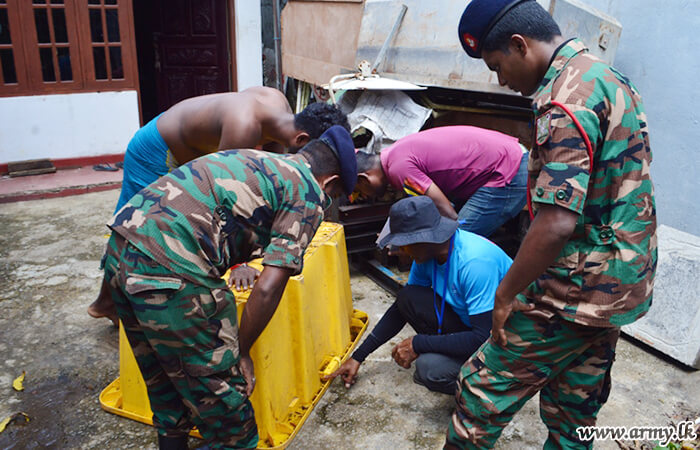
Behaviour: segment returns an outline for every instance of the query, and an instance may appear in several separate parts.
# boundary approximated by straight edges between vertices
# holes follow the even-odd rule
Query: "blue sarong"
[[[167,145],[161,136],[156,125],[159,115],[138,130],[128,144],[124,159],[122,188],[116,208],[115,213],[120,209],[139,191],[178,166],[177,162],[173,157]]]

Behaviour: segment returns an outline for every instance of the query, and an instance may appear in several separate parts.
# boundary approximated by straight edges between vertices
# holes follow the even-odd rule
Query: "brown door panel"
[[[159,12],[156,16],[160,19],[153,34],[155,76],[159,110],[162,111],[185,98],[230,90],[229,62],[226,1],[216,0],[199,0],[195,2],[180,0],[157,0]]]

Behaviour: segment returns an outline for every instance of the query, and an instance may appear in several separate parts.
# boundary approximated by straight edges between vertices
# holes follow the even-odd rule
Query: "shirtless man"
[[[337,107],[323,103],[313,103],[298,114],[293,114],[286,97],[277,89],[266,87],[252,87],[239,92],[220,93],[188,98],[176,104],[138,130],[129,143],[124,158],[124,172],[122,188],[115,212],[125,204],[140,190],[177,167],[201,156],[221,150],[254,148],[260,146],[265,150],[282,153],[288,148],[293,152],[320,135],[333,125],[340,125],[349,130],[346,116]],[[117,325],[116,311],[104,280],[98,298],[88,307],[88,314],[95,318],[107,317]],[[255,270],[244,266],[239,269],[234,276],[237,288],[248,288],[259,273]]]

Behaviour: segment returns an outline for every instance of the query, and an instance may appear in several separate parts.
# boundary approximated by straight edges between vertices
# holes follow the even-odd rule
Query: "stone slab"
[[[632,324],[622,327],[624,333],[641,341],[669,356],[693,368],[700,369],[700,237],[667,226],[661,225],[658,229],[658,250],[659,256],[652,305],[648,313],[641,319]]]

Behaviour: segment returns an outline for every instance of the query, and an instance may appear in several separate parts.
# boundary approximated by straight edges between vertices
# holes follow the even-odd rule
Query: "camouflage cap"
[[[473,58],[481,58],[481,54],[482,42],[496,23],[511,9],[521,3],[534,0],[472,0],[465,9],[459,22],[458,31],[460,42],[467,54]]]

